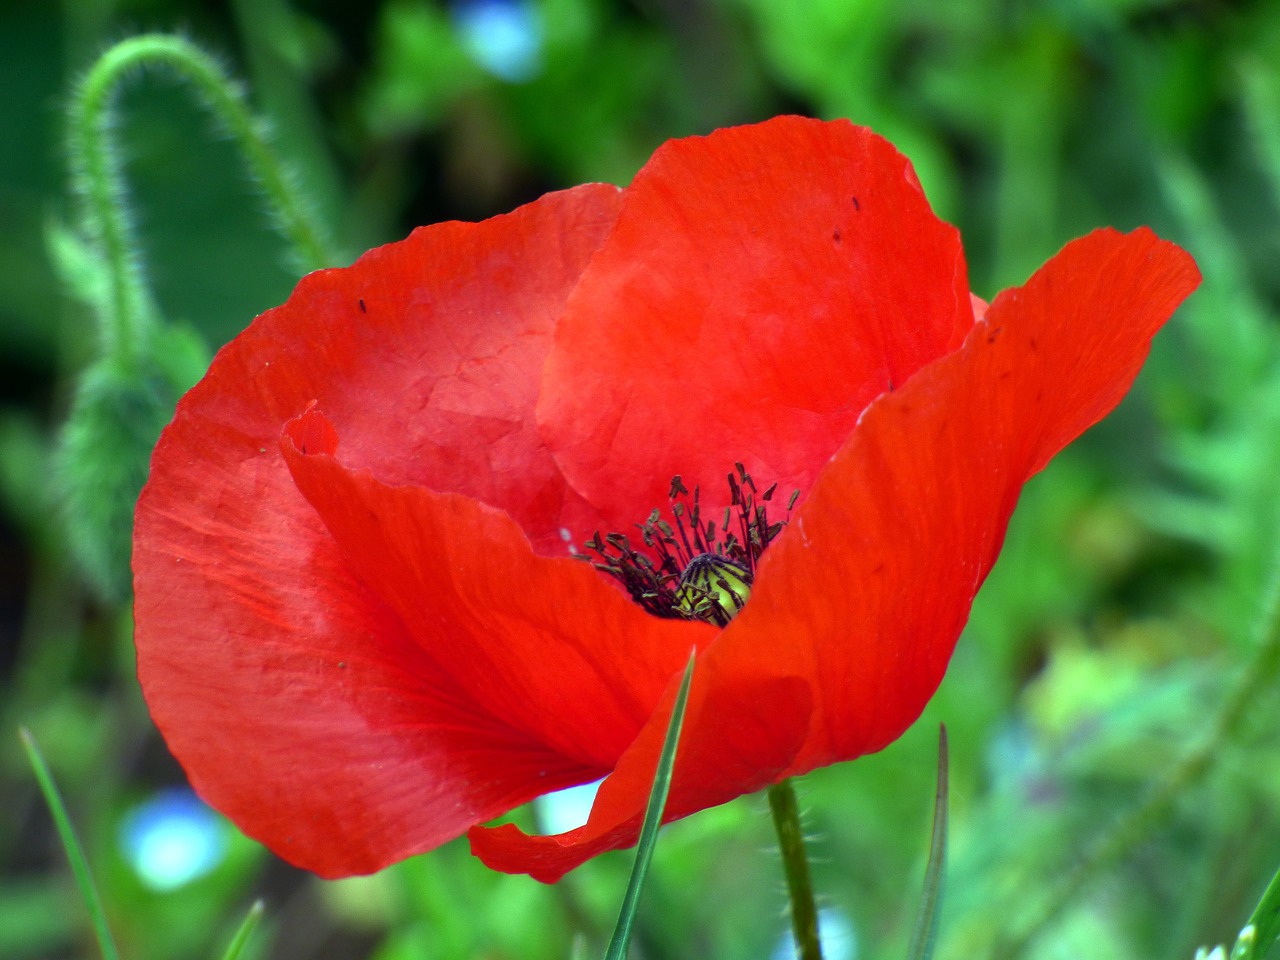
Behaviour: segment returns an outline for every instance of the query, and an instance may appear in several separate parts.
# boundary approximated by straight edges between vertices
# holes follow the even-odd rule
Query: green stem
[[[108,286],[100,330],[102,352],[130,366],[136,358],[135,350],[147,320],[154,313],[143,276],[129,215],[119,158],[112,144],[112,92],[121,64],[117,45],[97,60],[77,90],[70,108],[69,149],[74,187],[84,206],[84,228],[91,243],[105,262]]]
[[[263,125],[250,111],[244,94],[215,58],[184,38],[161,34],[144,34],[115,44],[94,63],[79,86],[71,106],[70,152],[75,186],[85,204],[85,228],[106,261],[110,287],[103,336],[107,353],[127,362],[153,311],[143,275],[128,212],[127,196],[113,135],[115,97],[122,80],[143,66],[165,66],[190,81],[239,147],[250,173],[266,197],[274,225],[289,242],[304,269],[332,264],[336,259],[286,167],[271,148]]]
[[[817,915],[809,866],[794,787],[790,779],[786,779],[768,789],[768,799],[776,830],[788,889],[794,939],[799,960],[822,960]]]
[[[44,758],[31,734],[24,728],[19,728],[19,735],[62,844],[90,918],[103,960],[121,960],[112,937],[101,900],[91,875],[83,848],[75,832],[60,793]]]
[[[1182,792],[1203,775],[1225,743],[1232,738],[1251,704],[1274,680],[1280,668],[1280,570],[1270,586],[1268,610],[1262,641],[1231,694],[1222,705],[1203,740],[1183,757],[1140,803],[1120,819],[1088,852],[1046,898],[1030,923],[995,952],[997,957],[1008,958],[1021,954],[1036,935],[1050,923],[1098,873],[1117,862],[1145,836]]]

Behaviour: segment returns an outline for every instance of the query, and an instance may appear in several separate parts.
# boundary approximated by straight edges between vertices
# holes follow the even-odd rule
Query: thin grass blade
[[[908,960],[930,960],[936,944],[938,915],[940,911],[944,883],[948,822],[949,767],[948,742],[945,725],[941,725],[939,735],[938,768],[934,815],[930,848],[921,900],[908,951]]]
[[[1277,871],[1262,896],[1256,908],[1243,929],[1231,953],[1231,960],[1262,960],[1280,935],[1280,871]]]
[[[74,830],[62,799],[45,760],[29,731],[19,727],[19,735],[67,856],[77,885],[87,908],[103,960],[119,960],[119,955],[106,920],[105,912],[90,872],[83,848]]]
[[[636,857],[618,919],[605,956],[605,960],[622,960],[626,957],[641,894],[651,861],[669,790],[676,752],[691,684],[696,654],[691,653],[673,708],[672,714],[660,756],[637,847]]]
[[[264,902],[259,899],[253,903],[243,921],[222,956],[222,960],[237,960],[258,924],[264,912]]]

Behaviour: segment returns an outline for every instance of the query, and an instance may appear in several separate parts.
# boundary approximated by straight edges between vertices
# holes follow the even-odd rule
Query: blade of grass
[[[936,944],[938,915],[940,911],[944,882],[948,821],[949,764],[947,735],[945,725],[940,725],[939,737],[937,786],[930,849],[920,904],[908,951],[908,960],[930,960]]]
[[[82,846],[74,830],[62,799],[46,763],[31,734],[24,728],[19,728],[19,735],[69,861],[75,880],[88,911],[103,960],[119,960],[119,955],[110,932],[100,898],[94,884]]]
[[[691,653],[672,711],[672,715],[659,759],[637,847],[636,857],[618,919],[605,955],[605,960],[622,960],[626,957],[641,893],[648,872],[669,790],[676,752],[691,683],[696,653]]]
[[[1265,957],[1273,944],[1280,935],[1280,871],[1278,871],[1269,884],[1249,920],[1242,930],[1237,943],[1231,954],[1232,960],[1260,960]]]
[[[264,911],[264,902],[259,899],[252,904],[245,918],[236,932],[223,955],[221,960],[238,960],[244,948],[262,916]]]

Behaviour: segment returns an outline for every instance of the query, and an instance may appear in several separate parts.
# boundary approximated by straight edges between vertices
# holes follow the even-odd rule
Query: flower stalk
[[[69,149],[74,185],[82,200],[84,228],[106,263],[108,284],[102,328],[104,353],[129,363],[154,313],[128,211],[127,191],[121,171],[121,159],[113,137],[115,97],[122,81],[139,68],[162,65],[190,81],[240,149],[250,174],[265,196],[274,226],[289,242],[301,268],[310,269],[333,264],[336,259],[287,168],[271,148],[264,124],[251,113],[245,94],[214,57],[182,37],[148,33],[123,40],[102,54],[84,77],[70,105]]]
[[[798,960],[822,960],[817,913],[807,853],[805,848],[796,795],[792,781],[788,778],[769,788],[768,799],[778,839],[788,891],[794,941]]]

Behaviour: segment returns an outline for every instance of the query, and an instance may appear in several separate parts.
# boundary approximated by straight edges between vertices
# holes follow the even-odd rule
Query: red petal
[[[1103,230],[1068,245],[1022,288],[1005,291],[994,301],[961,350],[924,369],[900,390],[873,403],[847,443],[829,464],[790,526],[765,554],[749,604],[707,652],[710,664],[771,661],[776,672],[808,677],[815,696],[815,717],[806,746],[792,767],[794,773],[882,749],[915,721],[941,679],[976,593],[994,563],[1023,484],[1059,450],[1111,410],[1127,391],[1147,354],[1151,338],[1200,280],[1188,254],[1144,229],[1128,235]]]
[[[668,820],[809,769],[879,750],[913,723],[939,683],[976,591],[993,564],[1021,487],[1053,454],[1108,412],[1127,390],[1147,353],[1151,337],[1198,282],[1198,273],[1187,254],[1145,230],[1126,236],[1104,230],[1069,245],[1020,289],[1003,293],[961,349],[922,370],[901,389],[876,401],[822,475],[789,528],[765,555],[749,604],[701,656],[683,743],[693,745],[678,763]],[[512,826],[470,832],[474,852],[495,868],[552,880],[598,852],[634,843],[666,719],[661,710],[601,790],[587,826],[558,837],[527,838]],[[715,743],[760,751],[755,772],[716,756]],[[795,748],[794,736],[807,738],[794,759],[770,766]]]
[[[480,223],[447,222],[419,229],[406,240],[369,251],[351,268],[321,271],[304,278],[287,303],[266,313],[237,340],[244,383],[218,400],[240,417],[268,415],[259,436],[273,448],[282,425],[315,400],[345,438],[345,455],[392,483],[413,483],[472,497],[511,513],[540,550],[565,554],[561,517],[578,503],[542,442],[533,418],[543,365],[557,320],[587,261],[606,236],[620,204],[620,191],[609,185],[589,185],[545,197],[514,212]]]
[[[669,479],[677,473],[717,503],[734,462],[740,459],[759,480],[806,491],[875,395],[904,382],[923,364],[959,346],[973,321],[964,262],[956,230],[934,217],[907,160],[883,139],[843,121],[828,123],[789,117],[663,145],[627,190],[614,232],[583,275],[557,330],[537,412],[548,440],[572,485],[602,512],[601,528],[623,529],[665,501]]]
[[[336,460],[337,436],[319,412],[311,411],[290,425],[280,446],[298,487],[323,520],[350,570],[393,609],[405,631],[433,663],[432,677],[440,673],[497,722],[599,774],[609,771],[649,718],[673,674],[678,672],[696,641],[708,642],[717,631],[709,624],[653,618],[587,563],[571,559],[536,557],[520,529],[507,514],[457,494],[437,494],[422,487],[385,485],[368,473],[351,471]]]
[[[669,822],[754,791],[779,780],[805,738],[809,723],[811,699],[806,681],[758,672],[711,677],[701,662],[696,669],[663,822]],[[636,844],[670,717],[678,676],[646,728],[601,786],[586,825],[558,836],[528,836],[510,823],[496,828],[474,828],[469,832],[473,853],[494,869],[512,873],[527,873],[544,882],[555,882],[568,871],[600,853]]]
[[[205,380],[187,395],[157,448],[137,513],[134,558],[139,676],[156,722],[203,797],[292,861],[328,876],[367,871],[437,845],[537,794],[599,775],[598,768],[568,758],[479,709],[472,693],[440,672],[392,610],[350,573],[313,509],[298,492],[277,447],[281,426],[317,398],[348,440],[343,450],[393,483],[413,482],[486,499],[530,526],[543,544],[554,545],[567,490],[530,422],[542,360],[563,301],[615,216],[619,195],[612,187],[591,186],[556,195],[483,224],[441,224],[368,254],[352,267],[305,277],[287,304],[266,314],[217,356]]]

